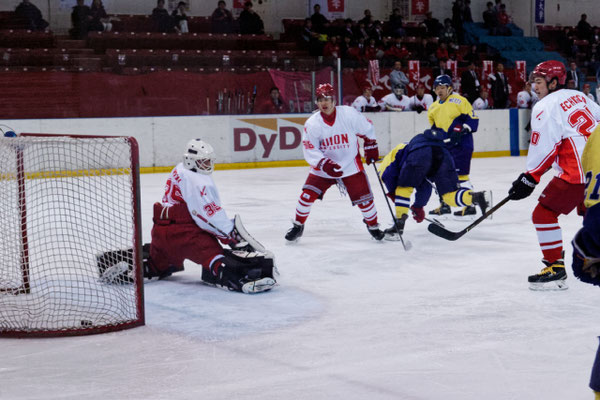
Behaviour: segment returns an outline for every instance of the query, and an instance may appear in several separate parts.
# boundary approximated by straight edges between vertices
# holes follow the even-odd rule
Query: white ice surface
[[[371,240],[357,208],[334,187],[314,206],[301,241],[289,246],[282,237],[291,224],[300,189],[306,176],[307,168],[276,168],[214,172],[222,200],[230,216],[240,213],[249,232],[276,254],[280,285],[270,292],[252,296],[229,292],[200,284],[200,266],[186,263],[186,270],[165,280],[145,284],[147,326],[126,331],[86,337],[43,339],[0,339],[0,399],[425,399],[430,400],[593,399],[588,384],[598,338],[598,288],[578,282],[569,271],[569,290],[562,292],[531,292],[526,277],[541,270],[541,255],[530,216],[541,187],[527,200],[508,203],[493,216],[458,241],[449,242],[431,235],[424,224],[408,223],[405,235],[415,247],[406,253],[398,242],[379,243]],[[524,158],[473,159],[472,183],[479,189],[492,189],[498,202],[524,167]],[[143,239],[150,239],[152,203],[161,198],[166,174],[142,175]],[[574,213],[561,217],[568,266],[571,258],[570,240],[582,221]],[[371,166],[368,170],[382,226],[392,220]],[[459,231],[465,222],[444,221],[448,227]],[[427,209],[438,206],[434,198]]]

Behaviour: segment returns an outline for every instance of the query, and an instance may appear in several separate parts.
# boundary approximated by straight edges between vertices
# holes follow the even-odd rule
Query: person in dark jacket
[[[242,34],[264,34],[264,25],[262,20],[258,14],[253,10],[253,5],[251,1],[246,1],[244,4],[244,10],[240,14],[239,18],[240,32]]]
[[[77,0],[77,5],[73,7],[71,15],[72,29],[70,30],[71,36],[75,39],[83,39],[86,37],[90,27],[90,23],[92,22],[92,16],[90,7],[84,4],[84,0]]]
[[[22,2],[16,7],[15,12],[16,16],[25,21],[27,21],[28,29],[40,31],[46,30],[50,24],[43,19],[41,12],[34,4],[31,4],[29,0],[22,0]]]
[[[174,26],[174,21],[165,8],[165,0],[157,0],[157,7],[153,9],[151,16],[155,26],[155,30],[158,32],[167,33],[171,33],[175,31]]]

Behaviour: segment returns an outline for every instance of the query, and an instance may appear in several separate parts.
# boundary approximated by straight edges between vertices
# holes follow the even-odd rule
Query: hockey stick
[[[480,223],[491,215],[510,200],[510,197],[506,197],[501,201],[464,229],[458,232],[453,232],[446,229],[435,223],[431,223],[428,227],[429,232],[447,240],[454,241],[460,238]]]
[[[378,171],[375,162],[373,162],[373,166],[375,170],[379,183],[387,205],[393,220],[395,229],[399,236],[403,247],[406,252],[412,248],[412,244],[410,241],[404,242],[402,235],[398,228],[397,223],[397,219],[394,214],[392,209],[388,201],[386,192],[381,179]]]

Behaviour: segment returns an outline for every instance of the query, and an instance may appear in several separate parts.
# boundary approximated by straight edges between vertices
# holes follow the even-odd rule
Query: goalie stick
[[[388,197],[387,195],[378,171],[375,162],[373,162],[373,166],[375,170],[384,198],[389,210],[393,220],[396,231],[398,234],[403,247],[405,251],[409,251],[412,247],[412,243],[407,240],[406,244],[402,236],[398,229],[397,224],[397,220],[388,201]]]
[[[428,226],[428,230],[435,235],[450,241],[454,241],[460,238],[480,223],[491,215],[510,200],[508,196],[501,201],[476,220],[471,224],[462,230],[458,232],[453,232],[437,224],[432,223]]]

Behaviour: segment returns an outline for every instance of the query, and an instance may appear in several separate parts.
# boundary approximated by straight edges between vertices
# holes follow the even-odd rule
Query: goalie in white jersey
[[[317,105],[320,111],[313,114],[305,123],[302,137],[304,156],[311,168],[298,201],[294,223],[285,236],[287,241],[295,241],[302,236],[305,222],[309,215],[311,207],[317,199],[321,199],[325,193],[332,185],[336,184],[347,191],[353,205],[357,205],[361,212],[370,234],[377,240],[383,239],[384,234],[379,228],[373,196],[360,156],[358,138],[363,138],[365,157],[367,164],[377,161],[379,156],[377,143],[372,123],[363,115],[350,106],[335,106],[333,86],[326,84],[321,84],[316,88]]]
[[[402,85],[394,85],[392,88],[392,92],[383,97],[379,102],[379,107],[380,105],[382,111],[410,111],[410,98],[405,95],[405,87]]]
[[[275,285],[272,254],[257,253],[242,235],[246,233],[239,224],[238,217],[235,222],[228,217],[222,205],[219,194],[211,175],[214,168],[214,152],[211,145],[199,139],[194,139],[188,143],[183,159],[171,172],[165,187],[165,193],[161,203],[155,203],[150,254],[145,270],[145,276],[151,278],[157,276],[161,278],[168,276],[172,273],[183,270],[183,261],[187,259],[202,265],[202,280],[208,283],[221,286],[234,291],[253,293],[269,290]],[[219,242],[229,245],[233,250],[223,249]]]
[[[565,88],[566,76],[565,66],[561,62],[552,60],[539,63],[531,74],[539,100],[534,106],[531,116],[531,137],[526,165],[527,171],[523,173],[513,183],[508,195],[513,200],[523,199],[531,194],[545,172],[553,166],[557,172],[540,196],[532,217],[544,259],[542,261],[545,266],[539,274],[529,276],[530,288],[534,290],[566,289],[566,274],[563,257],[562,233],[558,221],[558,215],[568,214],[575,208],[583,208],[585,178],[581,162],[582,153],[587,140],[600,121],[600,106],[590,100],[581,92]]]

